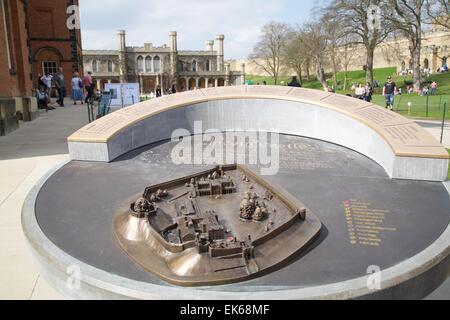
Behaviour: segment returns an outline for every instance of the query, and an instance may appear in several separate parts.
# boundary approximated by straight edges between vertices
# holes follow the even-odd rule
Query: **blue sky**
[[[225,51],[226,59],[233,59],[246,58],[257,41],[261,26],[270,21],[280,21],[294,24],[306,21],[310,18],[310,12],[313,7],[328,0],[183,0],[96,0],[80,0],[80,5],[83,45],[84,49],[116,49],[117,45],[116,30],[121,29],[127,30],[127,45],[141,45],[145,42],[152,43],[156,46],[168,43],[168,32],[174,30],[178,31],[179,39],[179,50],[194,50],[203,49],[206,40],[215,39],[215,34],[226,34]]]

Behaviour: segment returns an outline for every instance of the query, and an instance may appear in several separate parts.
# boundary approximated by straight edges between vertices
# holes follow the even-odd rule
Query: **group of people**
[[[53,75],[47,72],[44,76],[39,74],[38,79],[38,89],[37,94],[38,104],[41,109],[54,110],[55,108],[50,105],[53,87],[56,89],[58,98],[55,102],[61,107],[65,107],[65,103],[64,101],[67,95],[67,83],[63,72],[63,68],[59,68],[57,72]],[[93,97],[95,89],[91,71],[89,72],[82,78],[78,72],[74,72],[70,84],[72,91],[72,97],[75,106],[79,102],[82,104],[87,103]]]
[[[373,93],[374,91],[372,86],[369,82],[364,86],[361,84],[354,84],[352,87],[352,91],[354,91],[354,97],[358,99],[370,102],[372,101]]]

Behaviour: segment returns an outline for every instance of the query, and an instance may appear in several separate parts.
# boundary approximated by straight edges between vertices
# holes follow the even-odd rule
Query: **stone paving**
[[[64,108],[59,108],[48,113],[41,111],[40,117],[35,121],[27,123],[21,123],[21,128],[5,137],[0,137],[0,279],[0,299],[43,300],[63,299],[63,297],[51,288],[40,276],[29,257],[21,227],[21,208],[26,195],[42,176],[52,168],[68,159],[68,149],[66,140],[68,136],[87,123],[87,111],[85,106],[71,106]],[[450,281],[447,282],[429,297],[433,299],[450,299]],[[422,125],[432,133],[435,137],[439,136],[436,123],[420,121]],[[445,144],[450,149],[450,125],[446,127]]]

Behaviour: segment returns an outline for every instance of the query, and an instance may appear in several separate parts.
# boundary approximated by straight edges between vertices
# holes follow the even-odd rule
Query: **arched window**
[[[113,71],[113,63],[112,61],[108,61],[107,64],[108,73],[112,73]]]
[[[159,56],[155,56],[153,60],[153,70],[156,74],[157,73],[161,71],[161,60]]]
[[[137,68],[138,72],[144,72],[144,58],[141,56],[140,55],[137,59]]]
[[[152,58],[149,56],[147,56],[145,60],[145,66],[146,72],[152,72]]]
[[[211,71],[211,69],[210,66],[211,68],[210,61],[211,60],[207,60],[206,63],[205,70],[207,71]]]
[[[425,69],[429,69],[429,61],[430,60],[426,59],[424,61],[424,67]]]
[[[194,59],[192,62],[192,70],[193,72],[197,72],[197,61]]]
[[[96,73],[98,72],[98,63],[95,59],[92,63],[92,70],[95,74]]]
[[[442,64],[444,67],[447,63],[447,57],[443,57],[442,60]]]
[[[401,68],[402,71],[405,71],[406,69],[406,65],[405,61],[402,61]]]

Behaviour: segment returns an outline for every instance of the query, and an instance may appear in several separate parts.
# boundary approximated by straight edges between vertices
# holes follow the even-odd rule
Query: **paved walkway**
[[[87,123],[87,112],[85,107],[77,106],[71,106],[46,113],[42,111],[40,118],[32,122],[22,123],[20,129],[5,137],[0,137],[0,175],[1,179],[0,188],[0,299],[62,299],[63,297],[52,289],[38,274],[28,254],[21,226],[21,208],[24,200],[30,190],[44,174],[56,165],[68,159],[66,137]],[[430,297],[436,299],[450,299],[450,281],[448,281]],[[422,123],[431,133],[435,132],[436,124],[431,122]],[[450,128],[447,128],[446,135],[448,140],[450,137]]]
[[[442,128],[442,122],[437,121],[419,120],[414,121],[424,128],[429,132],[439,141],[440,141]],[[448,149],[450,149],[450,120],[448,120],[445,125],[444,128],[443,140],[442,144]]]

